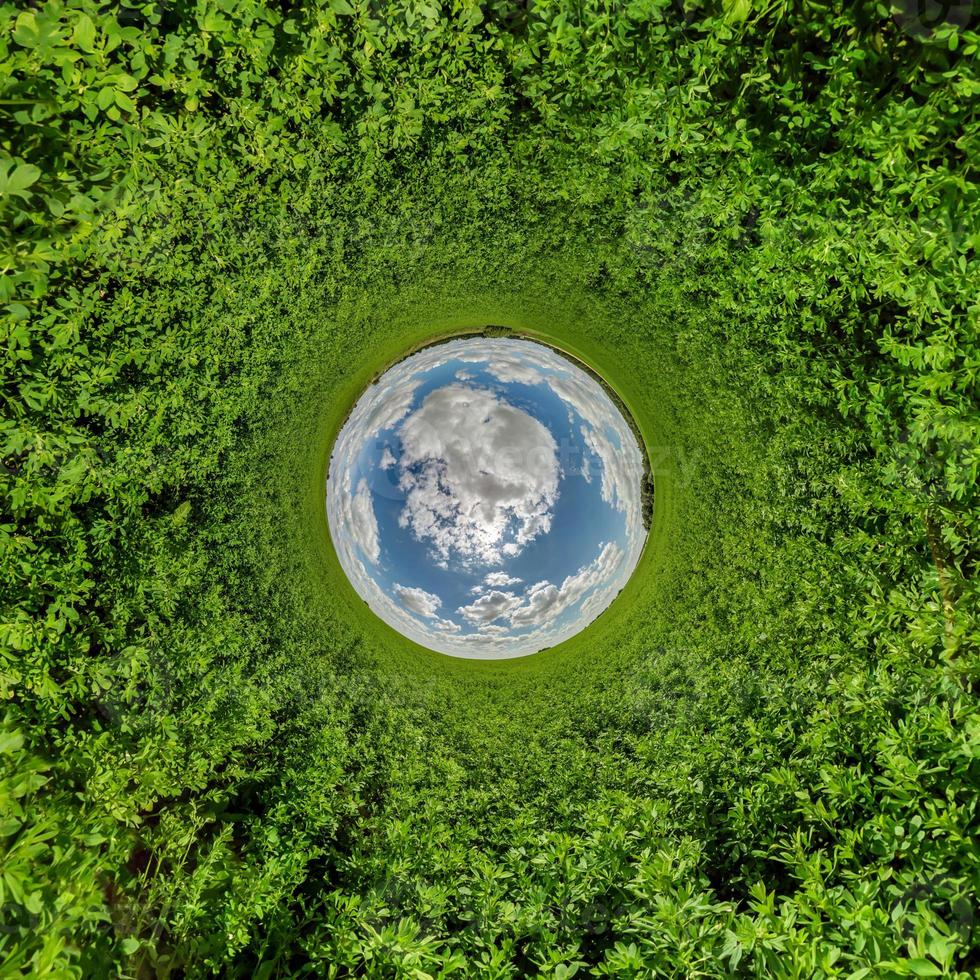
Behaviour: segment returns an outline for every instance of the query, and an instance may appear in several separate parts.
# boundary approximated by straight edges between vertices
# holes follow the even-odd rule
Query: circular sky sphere
[[[331,460],[327,486],[327,517],[337,556],[351,583],[375,614],[399,632],[429,649],[461,657],[502,658],[526,655],[555,645],[581,631],[606,609],[626,583],[639,560],[645,537],[643,506],[644,456],[627,420],[598,380],[551,348],[531,341],[480,337],[443,342],[409,356],[377,379],[359,399],[339,434]]]

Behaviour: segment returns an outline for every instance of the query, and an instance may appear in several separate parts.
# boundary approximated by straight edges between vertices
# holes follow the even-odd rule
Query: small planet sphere
[[[568,639],[593,622],[616,598],[637,565],[646,536],[644,511],[645,457],[633,428],[604,384],[583,366],[544,344],[515,338],[471,337],[435,344],[405,358],[374,381],[355,404],[336,441],[327,479],[327,518],[336,554],[352,585],[374,613],[401,634],[429,649],[459,657],[506,658],[532,654]]]

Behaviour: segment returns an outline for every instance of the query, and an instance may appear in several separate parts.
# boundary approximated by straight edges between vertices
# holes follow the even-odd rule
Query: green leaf
[[[39,34],[37,27],[36,18],[33,12],[24,11],[20,14],[17,19],[13,36],[16,43],[24,47],[32,48],[37,45]]]
[[[222,33],[229,25],[228,21],[217,12],[207,12],[200,22],[201,30],[210,33]]]
[[[936,964],[923,958],[914,958],[906,961],[906,965],[911,972],[915,975],[924,977],[939,976],[943,976],[943,970]]]
[[[0,195],[11,196],[18,196],[25,200],[31,195],[26,191],[40,178],[42,171],[37,167],[30,164],[15,165],[11,171],[6,171],[12,161],[0,163]]]
[[[77,23],[72,37],[73,43],[83,51],[88,52],[94,51],[96,33],[94,24],[88,15],[82,14]]]
[[[725,0],[726,20],[731,23],[740,23],[745,21],[750,14],[752,9],[751,0]]]
[[[24,741],[21,732],[16,732],[7,731],[5,732],[0,732],[0,753],[10,753],[22,747]]]

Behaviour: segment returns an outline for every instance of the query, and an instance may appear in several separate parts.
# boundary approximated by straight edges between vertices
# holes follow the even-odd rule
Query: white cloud
[[[599,587],[608,586],[614,581],[613,577],[624,556],[623,549],[611,542],[602,545],[599,555],[591,562],[565,578],[559,587],[547,581],[541,581],[529,587],[523,597],[495,589],[481,596],[469,605],[459,607],[457,611],[470,623],[477,626],[484,633],[501,633],[506,630],[499,625],[491,628],[486,625],[502,619],[510,623],[510,629],[519,630],[530,628],[539,629],[547,627],[591,592]]]
[[[391,451],[390,447],[386,445],[380,458],[378,464],[380,468],[386,470],[388,469],[396,464],[396,460]]]
[[[454,552],[464,559],[497,564],[502,554],[513,555],[534,538],[550,529],[559,473],[556,442],[546,427],[536,419],[485,390],[455,384],[430,392],[420,407],[403,421],[400,431],[402,446],[400,486],[407,498],[399,522],[421,540],[430,540],[438,556],[445,560]]]
[[[371,391],[372,397],[364,405],[356,423],[363,439],[369,439],[383,430],[394,427],[410,410],[415,394],[420,382],[415,376],[404,380],[392,379],[389,384],[380,383]]]
[[[563,608],[561,602],[562,594],[558,587],[546,581],[542,581],[531,587],[526,594],[524,604],[510,612],[510,620],[513,626],[519,628],[529,626],[540,626],[559,615]]]
[[[626,514],[628,533],[643,537],[640,495],[643,470],[643,457],[632,430],[601,384],[586,372],[575,368],[567,358],[543,344],[534,344],[534,365],[528,364],[526,351],[530,342],[522,340],[480,340],[461,342],[463,349],[452,352],[459,359],[485,367],[486,371],[504,383],[546,384],[587,425],[586,441],[599,459],[602,476],[602,494],[605,501]]]
[[[436,618],[436,612],[442,604],[439,596],[416,587],[408,587],[395,583],[393,591],[406,610],[425,618]]]
[[[483,593],[487,588],[504,588],[521,583],[522,579],[502,571],[488,573],[482,581],[470,590],[472,594],[479,595]]]
[[[513,341],[499,341],[495,343],[477,342],[471,351],[457,354],[457,358],[465,362],[481,364],[488,373],[505,383],[520,383],[535,385],[543,382],[544,376],[540,370],[528,363],[526,351],[526,341],[518,341],[516,348]],[[536,358],[539,351],[550,352],[543,345],[536,345]]]
[[[602,461],[601,474],[601,491],[602,499],[617,509],[626,513],[627,526],[631,527],[639,520],[640,490],[642,475],[642,462],[637,473],[635,464],[628,451],[630,443],[615,444],[605,433],[583,425],[580,430],[587,445]]]
[[[573,574],[566,577],[560,586],[544,581],[533,585],[527,592],[522,605],[509,611],[508,618],[513,628],[542,627],[555,620],[582,599],[590,590],[610,582],[623,557],[623,550],[611,541],[603,545],[597,558]]]
[[[501,617],[507,615],[515,608],[521,605],[521,600],[513,593],[494,590],[479,598],[469,605],[459,607],[457,611],[469,622],[474,625],[488,624]]]
[[[382,589],[360,561],[353,560],[351,580],[379,616],[400,632],[424,646],[454,655],[497,658],[518,656],[558,644],[576,633],[608,605],[625,583],[632,568],[610,562],[613,555],[607,544],[595,560],[574,575],[567,577],[558,591],[564,598],[559,602],[566,608],[570,607],[576,594],[585,596],[574,619],[561,627],[554,626],[555,614],[545,618],[545,625],[517,634],[506,617],[474,624],[478,632],[462,633],[459,625],[434,615],[434,597],[423,590],[401,587],[404,591],[429,597],[421,606],[433,612],[424,622],[409,614]],[[530,618],[530,602],[512,595],[503,604],[522,618]],[[555,587],[542,581],[528,590],[528,596]],[[610,568],[616,573],[610,581],[602,582],[601,568]],[[596,578],[596,585],[590,593],[586,577]],[[487,602],[482,615],[489,616],[494,611]]]
[[[628,533],[642,535],[642,516],[640,510],[640,499],[643,470],[643,457],[635,436],[621,413],[597,381],[583,372],[548,379],[550,387],[582,420],[581,433],[588,447],[600,461],[602,499],[625,514]],[[582,473],[588,480],[587,464],[584,460]]]
[[[363,553],[372,563],[377,564],[380,556],[380,549],[378,527],[373,508],[371,493],[365,479],[361,479],[356,492],[352,497],[348,497],[347,517],[352,537]]]
[[[509,630],[504,630],[504,635],[497,635],[487,632],[489,628],[485,628],[481,632],[465,634],[459,638],[459,642],[472,649],[499,650],[512,648],[514,640],[509,634]]]

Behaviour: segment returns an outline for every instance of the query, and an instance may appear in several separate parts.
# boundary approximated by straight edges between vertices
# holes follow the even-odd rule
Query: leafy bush
[[[978,955],[977,471],[978,34],[959,4],[939,23],[910,5],[577,0],[49,1],[0,6],[0,204],[4,228],[0,677],[5,705],[0,733],[0,953],[6,974],[40,976],[974,976]],[[632,583],[590,629],[552,651],[509,663],[450,662],[413,646],[374,620],[348,587],[330,549],[322,486],[333,437],[353,400],[387,362],[432,337],[472,330],[526,332],[578,354],[609,378],[645,433],[656,490],[649,544]]]

